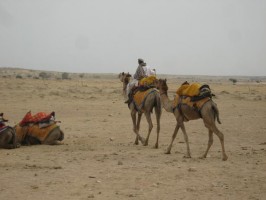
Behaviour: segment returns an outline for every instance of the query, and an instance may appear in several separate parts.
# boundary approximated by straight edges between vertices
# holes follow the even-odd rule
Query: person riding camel
[[[126,99],[125,103],[129,103],[129,95],[131,91],[134,86],[138,86],[138,84],[139,80],[140,80],[145,77],[147,77],[147,75],[145,73],[144,67],[146,67],[146,64],[143,59],[139,58],[138,60],[138,64],[139,64],[133,77],[133,80],[132,81],[128,83],[126,90]]]

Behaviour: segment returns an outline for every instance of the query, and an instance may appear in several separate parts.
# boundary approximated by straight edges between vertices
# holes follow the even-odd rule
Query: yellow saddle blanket
[[[35,125],[29,126],[31,125],[22,127],[18,125],[15,127],[16,131],[17,140],[21,142],[25,139],[26,135],[29,136],[33,137],[37,139],[41,142],[42,142],[47,138],[51,131],[55,129],[55,128],[59,128],[59,126],[55,124],[53,124],[47,127],[43,128],[39,128],[39,125],[37,124],[33,124]]]
[[[173,102],[173,108],[175,108],[180,104],[185,104],[191,107],[196,108],[199,110],[200,110],[205,103],[211,99],[208,97],[206,97],[198,101],[193,101],[192,103],[191,98],[192,97],[187,97],[183,98],[178,95],[177,94]]]
[[[150,93],[154,92],[158,92],[157,89],[153,88],[151,88],[145,91],[139,91],[135,93],[137,94],[134,94],[133,99],[134,102],[136,106],[139,110],[141,110],[146,98]]]
[[[184,84],[179,87],[176,92],[179,96],[190,96],[188,97],[198,96],[200,92],[200,88],[202,85],[198,83],[194,83],[190,84],[186,83],[188,84]]]
[[[152,85],[153,85],[156,79],[156,76],[150,76],[148,77],[143,78],[139,81],[139,85],[147,86]]]

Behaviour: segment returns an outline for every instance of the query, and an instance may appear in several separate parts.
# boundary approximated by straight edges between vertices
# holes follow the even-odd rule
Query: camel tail
[[[215,117],[216,118],[218,123],[221,124],[221,122],[219,116],[219,111],[217,106],[216,103],[213,102],[213,103],[212,107],[214,111]]]

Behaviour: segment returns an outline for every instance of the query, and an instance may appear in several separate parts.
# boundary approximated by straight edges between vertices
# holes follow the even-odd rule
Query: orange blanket
[[[16,132],[16,136],[17,140],[18,143],[22,143],[24,140],[26,136],[28,128],[27,126],[21,127],[20,125],[16,125],[14,128]]]
[[[33,137],[37,139],[41,142],[45,141],[46,137],[47,138],[51,131],[55,129],[55,128],[59,128],[59,126],[55,124],[53,124],[47,127],[43,128],[38,128],[40,127],[36,124],[34,125],[26,126],[22,127],[18,125],[15,126],[16,133],[18,142],[22,143],[26,136],[27,135]]]
[[[150,88],[152,89],[149,89],[145,91],[139,91],[134,95],[133,100],[136,106],[139,110],[141,110],[145,100],[148,95],[149,94],[153,92],[159,92],[154,88]]]

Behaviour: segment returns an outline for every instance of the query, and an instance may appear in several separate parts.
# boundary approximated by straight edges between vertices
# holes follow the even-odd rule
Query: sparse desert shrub
[[[65,79],[71,79],[69,77],[69,73],[65,72],[63,74],[62,72],[62,77],[63,81]]]
[[[237,83],[237,79],[231,78],[228,80],[230,81],[235,85]]]
[[[40,72],[39,75],[39,77],[43,79],[47,79],[51,77],[50,76],[48,73],[44,72]]]
[[[18,79],[22,79],[22,76],[20,75],[16,75],[17,80]]]
[[[30,74],[28,74],[27,77],[30,78],[33,76]]]
[[[84,78],[84,74],[80,74],[79,76],[80,78]]]
[[[101,77],[97,75],[93,75],[93,78],[98,79],[102,78]]]

